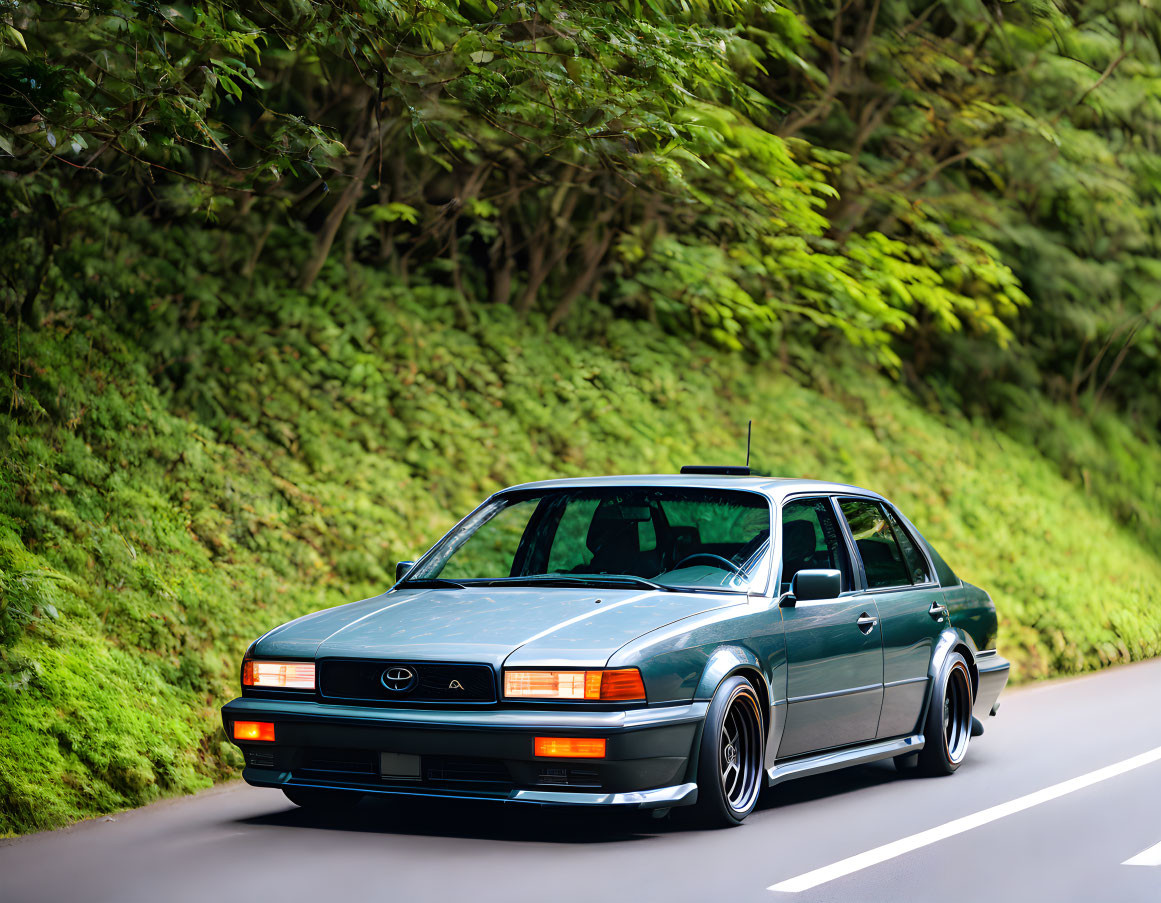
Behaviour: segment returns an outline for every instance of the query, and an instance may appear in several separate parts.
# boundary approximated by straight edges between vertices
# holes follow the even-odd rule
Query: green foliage
[[[288,268],[309,287],[341,239],[346,258],[390,267],[401,276],[450,277],[465,325],[471,318],[469,299],[511,305],[522,317],[543,306],[550,331],[574,320],[589,299],[737,351],[799,356],[838,335],[890,370],[900,367],[896,339],[926,323],[934,334],[966,328],[1004,342],[1024,294],[1006,262],[980,237],[951,242],[939,227],[922,243],[901,242],[877,228],[839,232],[833,215],[848,158],[846,150],[779,134],[781,92],[768,84],[771,65],[818,73],[808,60],[818,39],[809,11],[751,2],[542,3],[429,0],[406,7],[370,0],[254,7],[234,0],[161,9],[117,0],[99,7],[12,3],[7,46],[0,57],[0,133],[12,166],[0,194],[14,210],[0,241],[24,262],[9,275],[9,299],[30,323],[55,251],[91,227],[95,204],[167,218],[196,211],[244,227],[261,255],[271,221],[289,221],[304,238]]]

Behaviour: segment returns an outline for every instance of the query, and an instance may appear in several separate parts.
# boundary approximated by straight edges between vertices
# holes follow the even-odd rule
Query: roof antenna
[[[680,473],[686,475],[750,476],[749,466],[752,429],[752,420],[749,420],[747,429],[746,464],[742,466],[734,465],[685,465],[680,468]]]

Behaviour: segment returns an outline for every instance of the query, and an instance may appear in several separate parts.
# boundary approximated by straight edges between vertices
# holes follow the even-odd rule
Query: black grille
[[[424,758],[424,779],[426,783],[442,786],[479,788],[484,787],[496,789],[513,785],[507,767],[499,760],[473,759],[433,756]]]
[[[319,663],[319,691],[324,700],[335,700],[382,703],[423,702],[458,702],[487,703],[497,701],[494,671],[490,666],[475,664],[442,664],[386,661],[324,660]],[[387,682],[404,686],[401,690],[388,689],[382,677],[390,671],[394,677]],[[406,671],[414,677],[409,681],[400,677]]]

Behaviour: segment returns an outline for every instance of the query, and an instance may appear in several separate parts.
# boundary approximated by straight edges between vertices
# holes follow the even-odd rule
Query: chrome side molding
[[[922,733],[884,741],[879,741],[775,763],[773,767],[767,769],[767,786],[773,786],[786,780],[818,774],[851,766],[914,753],[922,749],[925,741]]]

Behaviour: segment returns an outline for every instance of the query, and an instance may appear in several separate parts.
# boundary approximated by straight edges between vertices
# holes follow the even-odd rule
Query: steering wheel
[[[721,556],[711,553],[693,553],[685,557],[679,561],[673,566],[672,570],[676,570],[680,568],[687,562],[697,559],[710,559],[713,565],[719,567],[723,567],[740,575],[744,574],[742,568],[731,561]]]

